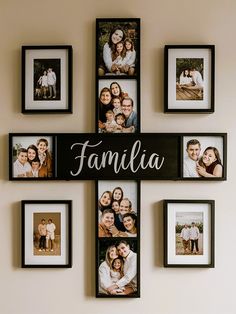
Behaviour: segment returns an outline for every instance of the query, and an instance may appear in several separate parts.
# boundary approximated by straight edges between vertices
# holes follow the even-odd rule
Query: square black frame
[[[40,181],[55,180],[57,177],[57,167],[56,162],[57,164],[56,155],[56,135],[51,133],[10,133],[9,136],[9,180],[18,181],[28,181],[26,180],[35,181],[33,180]],[[15,177],[14,174],[14,165],[13,167],[14,159],[14,155],[18,156],[17,155],[17,149],[13,149],[14,139],[14,138],[18,138],[17,137],[21,138],[21,137],[25,138],[34,137],[39,139],[42,138],[47,138],[45,139],[51,138],[51,143],[52,145],[50,155],[52,154],[52,166],[51,168],[52,172],[52,176],[38,177],[33,177],[35,176],[29,177]],[[37,142],[29,144],[29,145],[33,144],[35,147],[36,143]],[[25,147],[26,150],[29,147]],[[15,150],[15,154],[13,153]]]
[[[22,71],[21,75],[22,85],[22,98],[21,105],[23,114],[54,114],[67,113],[72,114],[72,91],[73,75],[72,77],[73,50],[71,45],[43,45],[39,46],[22,46],[21,52],[22,64]],[[56,96],[55,99],[45,96],[48,91],[48,87],[44,89],[38,83],[40,76],[54,61],[55,71],[57,78],[57,83],[59,80],[59,90],[57,87],[57,96],[59,93],[59,97]],[[48,102],[49,108],[42,106],[43,102]],[[37,67],[34,63],[33,60],[38,60]],[[38,74],[36,78],[35,70]],[[54,56],[55,51],[58,55]],[[48,54],[47,59],[44,55]],[[30,74],[31,79],[27,77]],[[35,105],[37,109],[33,109]],[[26,81],[30,79],[30,82]],[[63,88],[63,94],[62,91],[62,86]]]
[[[194,268],[192,267],[201,268],[215,268],[215,200],[193,200],[169,199],[163,201],[163,206],[164,228],[164,267],[181,267]],[[169,232],[168,225],[169,220],[168,209],[168,204],[202,204],[210,206],[209,212],[210,218],[210,230],[207,235],[210,236],[210,248],[208,253],[209,255],[209,262],[203,263],[188,263],[190,264],[184,263],[174,263],[169,262],[168,255],[169,248],[168,245]]]
[[[72,266],[72,201],[70,200],[22,200],[21,203],[21,267],[24,268],[71,268]],[[66,208],[67,214],[67,218],[68,222],[66,231],[68,240],[66,254],[66,262],[61,264],[50,264],[52,263],[47,264],[33,263],[34,264],[27,263],[26,258],[26,251],[25,242],[26,238],[25,233],[26,223],[25,225],[26,211],[26,206],[31,204],[34,205],[46,205],[48,204],[49,206],[55,204],[62,205],[64,204]],[[33,240],[33,236],[32,234],[32,238]]]
[[[119,96],[121,100],[125,97],[131,97],[133,105],[135,109],[133,115],[137,115],[135,125],[135,133],[140,133],[140,18],[97,18],[96,21],[96,67],[95,71],[96,81],[96,85],[95,89],[96,93],[96,105],[95,126],[96,132],[106,131],[105,127],[101,129],[104,125],[105,121],[101,121],[101,115],[103,120],[105,120],[105,116],[103,116],[103,108],[100,100],[101,92],[105,86],[111,91],[111,85],[116,83],[120,91]],[[109,45],[106,41],[108,38],[108,31],[113,31],[117,25],[123,30],[123,35],[125,29],[127,34],[129,30],[132,31],[126,38],[127,40],[129,36],[134,36],[133,40],[136,54],[135,61],[135,75],[120,75],[105,73],[103,75],[99,75],[98,69],[106,68],[103,61],[102,50],[102,45]],[[110,93],[111,97],[112,98],[118,95]],[[111,103],[112,99],[110,100],[109,107],[114,107]],[[135,25],[135,29],[130,29],[131,25]],[[101,125],[99,121],[103,123]]]
[[[96,228],[95,241],[96,249],[95,247],[96,257],[95,269],[96,279],[96,298],[140,298],[140,233],[140,216],[141,212],[140,207],[140,180],[130,180],[96,180],[96,194],[95,205],[96,211],[95,210],[96,220]],[[136,194],[136,202],[137,210],[136,212],[137,222],[136,226],[137,230],[137,236],[133,237],[121,235],[116,235],[112,237],[99,237],[99,231],[98,233],[99,225],[99,197],[104,193],[108,191],[106,190],[99,195],[99,182],[103,182],[103,184],[109,186],[113,186],[113,193],[116,188],[123,188],[123,192],[128,191],[127,190],[129,183],[135,184]],[[118,244],[122,240],[128,243],[131,250],[136,254],[137,262],[136,266],[137,290],[133,293],[125,295],[119,294],[118,295],[102,293],[99,289],[99,275],[100,265],[105,262],[105,247],[106,251],[110,246],[117,246]],[[122,194],[123,200],[128,196],[123,193]],[[103,258],[102,260],[100,254],[103,250]],[[126,187],[123,187],[125,183]]]
[[[166,45],[164,49],[164,113],[213,113],[215,108],[215,45]],[[192,90],[190,91],[186,86],[183,91],[183,87],[179,87],[178,91],[180,94],[178,100],[172,98],[177,94],[176,88],[177,84],[176,83],[174,88],[172,84],[172,90],[169,84],[170,78],[169,71],[175,69],[174,65],[170,66],[171,62],[175,63],[175,59],[173,56],[173,62],[169,56],[169,51],[174,50],[179,51],[180,49],[185,50],[192,50],[193,52],[197,50],[207,50],[209,53],[205,52],[205,57],[208,61],[207,67],[209,67],[207,76],[209,82],[207,88],[203,85],[202,89],[208,89],[208,93],[205,94],[208,95],[208,101],[204,107],[200,108],[196,105],[191,108],[191,106],[189,107],[183,108],[183,104],[181,105],[177,104],[177,101],[184,101],[190,100],[193,102],[204,101],[204,93],[199,90],[200,95]],[[180,65],[182,76],[188,63],[188,68],[194,66],[189,59],[195,59],[194,58],[181,58],[186,60]],[[201,70],[204,71],[203,65],[201,62]],[[194,99],[188,98],[190,97],[188,96],[196,98]],[[177,76],[177,73],[171,74]],[[193,57],[197,58],[193,53]],[[190,95],[185,93],[191,93]],[[175,104],[173,104],[175,100]]]

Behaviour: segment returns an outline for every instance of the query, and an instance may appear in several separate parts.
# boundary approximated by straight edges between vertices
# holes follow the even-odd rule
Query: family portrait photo
[[[139,274],[138,249],[136,240],[128,239],[114,239],[108,240],[104,239],[99,241],[98,246],[98,257],[97,290],[97,296],[118,297],[118,296],[135,297],[139,296]]]
[[[177,212],[176,215],[176,255],[194,254],[203,255],[203,212]]]
[[[203,100],[204,88],[204,78],[203,80],[204,58],[177,58],[176,61],[176,100]]]
[[[134,133],[138,132],[139,128],[139,112],[137,92],[137,84],[136,80],[128,79],[123,79],[115,81],[110,79],[101,79],[98,83],[98,125],[97,125],[99,133]]]
[[[214,112],[214,97],[215,75],[215,49],[214,45],[166,45],[164,49],[164,65],[165,69],[164,76],[165,85],[164,96],[164,112],[198,112],[207,113]]]
[[[34,59],[34,100],[48,101],[51,100],[61,100],[61,85],[60,81],[61,71],[61,59]]]
[[[214,222],[215,202],[212,200],[182,200],[164,200],[163,204],[164,206],[164,267],[214,267]]]
[[[184,136],[183,141],[183,178],[209,178],[213,179],[218,178],[224,178],[224,140],[222,136]]]
[[[97,31],[97,72],[99,76],[109,75],[120,76],[134,76],[139,74],[139,69],[140,23],[139,19],[97,19],[97,25],[96,23]]]
[[[71,219],[72,215],[72,202],[65,200],[26,200],[21,201],[22,225],[22,267],[71,267],[72,263],[71,257],[72,231]]]
[[[34,229],[33,240],[34,250],[33,255],[61,255],[61,217],[60,213],[52,213],[44,212],[46,213],[39,212],[41,213],[34,213]]]
[[[98,183],[98,238],[109,237],[109,238],[116,237],[137,237],[139,230],[139,211],[138,188],[138,183],[135,181],[104,181],[100,180]]]
[[[53,140],[52,136],[39,136],[14,136],[10,138],[11,143],[12,147],[11,166],[11,174],[12,178],[25,179],[47,179],[52,178],[54,173],[53,146]]]
[[[53,46],[22,46],[22,113],[68,113],[72,113],[72,61],[73,57],[72,52],[72,46],[66,45],[57,45]]]

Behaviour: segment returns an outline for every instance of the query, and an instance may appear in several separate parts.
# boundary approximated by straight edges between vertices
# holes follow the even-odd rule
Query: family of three
[[[100,264],[98,272],[99,272],[99,294],[116,295],[127,295],[134,294],[137,290],[137,253],[130,249],[130,245],[126,240],[122,240],[114,244],[109,246],[106,251],[105,260]]]
[[[110,32],[109,39],[104,45],[102,51],[102,56],[100,64],[98,70],[98,75],[102,76],[106,74],[113,75],[111,74],[118,75],[134,75],[135,73],[136,53],[133,40],[130,37],[126,37],[124,30],[118,26]]]
[[[221,177],[223,176],[223,166],[221,161],[220,154],[217,148],[212,146],[208,146],[204,151],[201,156],[201,146],[200,142],[196,139],[192,139],[187,142],[186,150],[187,154],[184,160],[184,177],[204,177],[208,178]]]
[[[52,160],[51,155],[49,151],[49,145],[48,140],[44,138],[41,138],[37,140],[36,146],[35,144],[29,145],[27,149],[22,147],[17,150],[17,158],[13,165],[13,177],[32,177],[30,178],[39,177],[52,177]]]
[[[120,85],[116,82],[112,82],[109,88],[105,87],[101,89],[99,97],[98,112],[99,119],[98,123],[99,133],[132,133],[137,132],[138,123],[137,118],[137,114],[134,110],[134,105],[133,98],[129,97],[128,93],[123,92]]]
[[[137,237],[137,213],[133,210],[131,201],[125,196],[121,187],[116,187],[111,191],[104,191],[98,201],[98,237]]]

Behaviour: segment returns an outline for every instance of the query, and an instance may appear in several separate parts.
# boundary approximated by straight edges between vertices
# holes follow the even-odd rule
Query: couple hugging
[[[17,159],[13,165],[13,176],[16,177],[52,177],[52,160],[51,155],[48,150],[49,146],[48,140],[44,138],[40,138],[35,145],[29,145],[27,149],[23,148],[18,149],[17,154]]]
[[[99,269],[99,293],[103,294],[114,295],[127,295],[135,293],[137,290],[137,254],[131,250],[130,246],[125,240],[121,240],[114,245],[109,246],[106,251],[105,260],[100,264]]]
[[[187,155],[184,161],[184,177],[222,177],[223,173],[223,168],[220,156],[218,149],[212,146],[207,147],[204,151],[201,157],[201,150],[201,146],[200,142],[196,139],[188,140],[186,149]]]

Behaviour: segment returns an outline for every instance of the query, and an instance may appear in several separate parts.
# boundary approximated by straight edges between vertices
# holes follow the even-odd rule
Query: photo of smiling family
[[[183,178],[220,178],[224,177],[224,165],[223,167],[224,159],[224,148],[223,137],[219,136],[196,136],[190,137],[188,136],[183,138],[183,154],[184,158],[183,163]]]
[[[98,74],[99,76],[110,75],[118,75],[133,76],[139,73],[139,66],[138,62],[139,58],[140,33],[140,24],[139,19],[123,19],[119,20],[113,19],[108,20],[106,19],[97,19],[97,47],[98,54],[97,58]]]
[[[53,145],[52,141],[52,137],[48,136],[42,136],[15,136],[11,139],[12,141],[12,169],[11,174],[13,178],[29,178],[34,179],[38,178],[45,179],[53,177],[53,162],[52,149]]]
[[[98,195],[97,202],[98,211],[97,214],[97,224],[98,266],[98,275],[97,296],[137,296],[138,285],[137,282],[137,271],[139,255],[137,248],[139,243],[139,204],[138,193],[139,187],[138,182],[134,181],[98,181],[97,190]]]

